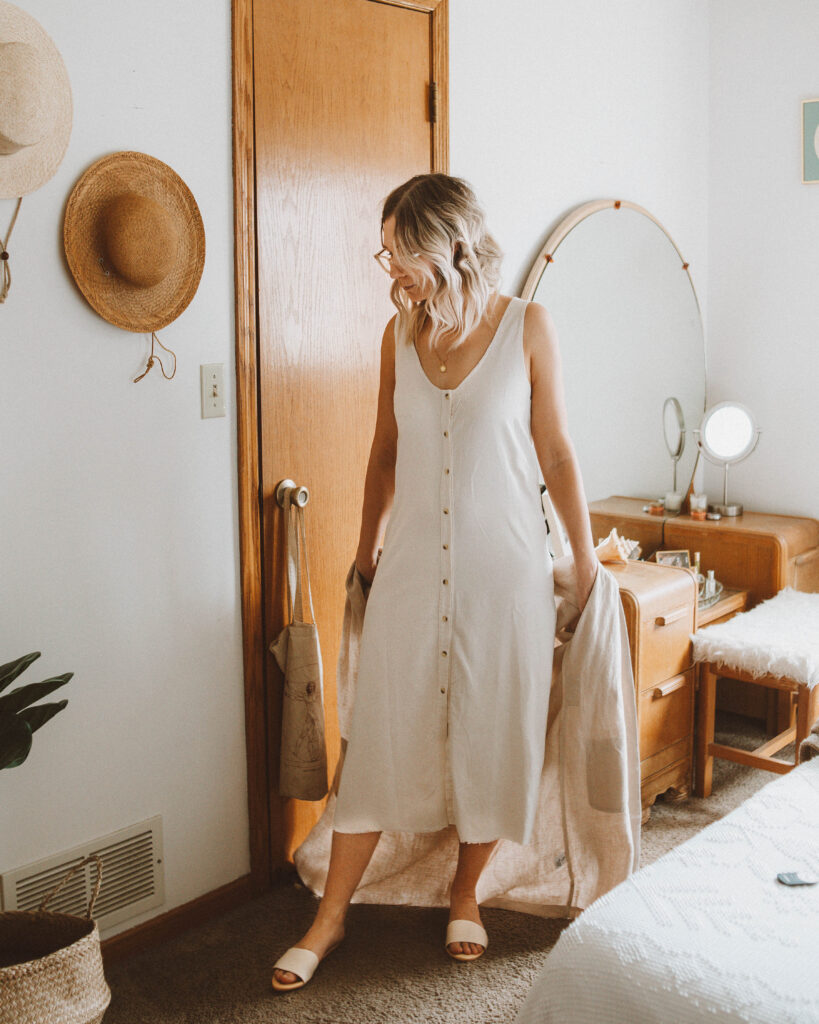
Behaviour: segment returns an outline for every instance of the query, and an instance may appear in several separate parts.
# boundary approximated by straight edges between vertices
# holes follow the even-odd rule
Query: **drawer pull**
[[[688,606],[683,606],[683,607],[664,615],[655,618],[655,626],[664,626],[669,625],[687,616],[690,610]]]
[[[686,685],[687,679],[684,674],[670,680],[659,686],[653,689],[652,699],[660,699],[667,696]]]

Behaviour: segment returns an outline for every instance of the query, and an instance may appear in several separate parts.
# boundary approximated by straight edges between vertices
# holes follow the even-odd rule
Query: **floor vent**
[[[92,853],[98,854],[103,861],[103,880],[94,912],[101,931],[164,903],[164,883],[161,816],[157,816],[71,850],[3,874],[0,878],[3,910],[36,910],[45,896],[55,887],[71,868]],[[91,863],[77,873],[49,903],[47,909],[82,916],[86,913],[96,877],[96,868]]]

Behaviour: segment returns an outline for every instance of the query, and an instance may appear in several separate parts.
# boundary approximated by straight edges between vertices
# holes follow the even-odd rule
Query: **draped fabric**
[[[601,564],[584,610],[578,617],[572,560],[568,557],[553,562],[557,631],[545,742],[545,754],[531,839],[526,845],[502,838],[481,876],[476,894],[481,905],[516,910],[546,917],[572,917],[638,869],[641,808],[636,706],[626,626],[616,578]],[[458,852],[458,836],[452,825],[432,833],[384,832],[352,902],[446,907]],[[349,736],[351,713],[355,703],[359,647],[367,600],[360,575],[351,566],[346,583],[347,596],[338,669],[339,720],[342,737]],[[295,864],[304,883],[317,895],[322,895],[328,867],[338,783],[343,770],[343,755],[325,810],[295,854]]]

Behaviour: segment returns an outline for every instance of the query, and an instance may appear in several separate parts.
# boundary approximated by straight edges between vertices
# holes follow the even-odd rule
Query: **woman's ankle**
[[[476,893],[476,887],[473,885],[453,882],[450,891],[450,902],[456,901],[463,902],[467,902],[472,901],[477,902]]]
[[[346,916],[349,905],[342,905],[326,903],[323,899],[316,914],[315,922],[334,927],[339,927],[343,928],[345,924]]]

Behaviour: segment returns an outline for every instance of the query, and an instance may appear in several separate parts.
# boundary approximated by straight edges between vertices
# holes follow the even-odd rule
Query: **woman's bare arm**
[[[394,332],[395,316],[386,326],[382,339],[380,379],[376,425],[366,474],[360,536],[356,558],[356,566],[365,579],[372,581],[376,568],[379,544],[393,503],[395,480],[395,467],[397,448],[397,426],[394,413],[395,363],[395,337]]]
[[[524,348],[529,362],[532,391],[532,435],[539,462],[550,496],[567,532],[572,549],[576,572],[579,604],[582,609],[592,588],[598,566],[594,548],[587,505],[576,455],[569,435],[563,388],[557,333],[550,315],[545,308],[536,303],[529,303],[524,322]]]

